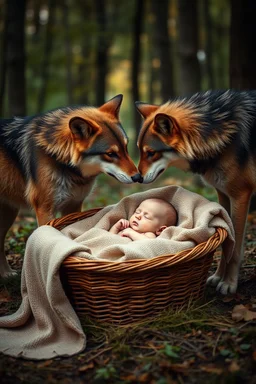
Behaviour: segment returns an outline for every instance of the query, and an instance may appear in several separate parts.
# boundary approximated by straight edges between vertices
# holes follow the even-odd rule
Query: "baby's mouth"
[[[132,222],[133,226],[138,226],[138,223],[134,221]]]

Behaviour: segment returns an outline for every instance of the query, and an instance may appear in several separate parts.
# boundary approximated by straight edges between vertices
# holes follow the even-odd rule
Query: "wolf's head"
[[[113,98],[98,108],[85,106],[61,108],[47,113],[41,116],[36,123],[38,128],[35,134],[37,145],[44,149],[48,154],[53,156],[60,162],[77,168],[83,176],[88,177],[95,176],[102,172],[111,175],[121,182],[128,183],[143,181],[127,151],[128,138],[119,120],[119,112],[122,100],[122,95],[118,95]]]
[[[143,183],[149,183],[153,181],[169,166],[174,166],[185,170],[189,169],[188,157],[189,153],[189,145],[188,141],[184,136],[176,119],[168,112],[168,103],[161,106],[152,105],[140,102],[136,102],[136,107],[144,119],[142,127],[139,134],[137,144],[140,151],[140,159],[138,167],[139,171],[143,177]],[[191,123],[188,116],[182,115],[183,122]]]
[[[226,110],[219,112],[218,108],[211,107],[213,100],[209,100],[209,93],[198,94],[193,97],[177,99],[158,106],[139,102],[135,103],[137,108],[144,120],[137,142],[140,152],[140,159],[138,167],[139,171],[143,177],[145,183],[149,183],[153,181],[169,166],[174,166],[180,169],[203,174],[208,169],[210,164],[217,161],[232,140],[232,138],[237,130],[236,123],[229,116]]]

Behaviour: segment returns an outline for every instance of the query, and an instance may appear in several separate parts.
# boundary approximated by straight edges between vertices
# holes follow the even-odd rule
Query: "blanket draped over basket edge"
[[[117,204],[105,207],[93,216],[82,220],[68,226],[61,231],[49,226],[43,226],[35,230],[28,240],[25,252],[21,280],[21,287],[22,301],[19,309],[13,314],[0,318],[0,352],[12,356],[38,360],[51,358],[59,356],[71,356],[84,350],[86,345],[86,336],[83,331],[80,321],[65,294],[59,276],[59,269],[64,259],[73,254],[92,259],[103,259],[117,261],[122,261],[133,258],[148,258],[165,254],[174,254],[185,249],[189,249],[206,240],[215,233],[215,227],[221,227],[227,229],[228,235],[222,246],[231,254],[234,246],[234,232],[231,220],[224,208],[217,203],[209,201],[203,197],[178,186],[170,186],[152,189],[125,197]],[[165,229],[157,239],[146,239],[135,241],[112,234],[106,231],[120,218],[129,218],[141,201],[152,197],[162,198],[172,203],[178,211],[178,225]]]

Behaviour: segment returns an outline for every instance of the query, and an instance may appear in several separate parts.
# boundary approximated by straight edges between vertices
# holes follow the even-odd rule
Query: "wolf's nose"
[[[131,178],[133,182],[143,183],[143,178],[140,173],[139,173],[135,175],[131,177]]]

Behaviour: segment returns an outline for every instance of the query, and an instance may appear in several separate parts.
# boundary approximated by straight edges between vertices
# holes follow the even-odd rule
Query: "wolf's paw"
[[[225,280],[221,280],[218,284],[216,288],[216,292],[217,291],[224,295],[230,294],[234,294],[236,292],[237,288],[237,283],[233,282],[226,282]]]
[[[17,275],[17,271],[13,270],[10,267],[8,270],[0,271],[0,277],[3,279],[7,279]]]
[[[222,278],[218,275],[214,274],[215,275],[210,276],[207,280],[206,284],[210,286],[216,287],[219,283],[221,279]]]

